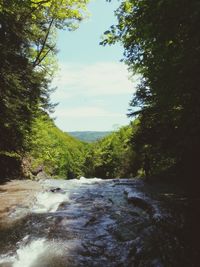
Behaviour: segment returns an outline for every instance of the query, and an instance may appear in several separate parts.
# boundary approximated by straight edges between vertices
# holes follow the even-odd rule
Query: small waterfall
[[[61,203],[69,201],[69,197],[67,193],[60,193],[56,192],[56,193],[49,191],[47,192],[42,192],[37,194],[36,196],[36,200],[31,211],[34,213],[39,213],[54,212],[56,211]]]

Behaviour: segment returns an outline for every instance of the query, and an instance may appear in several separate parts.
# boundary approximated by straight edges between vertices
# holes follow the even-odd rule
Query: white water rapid
[[[124,179],[122,180],[104,180],[96,178],[88,179],[83,177],[80,179],[68,180],[45,180],[40,182],[44,190],[36,195],[32,207],[28,210],[24,207],[25,212],[20,218],[16,216],[19,212],[18,208],[11,214],[13,219],[13,225],[9,227],[6,231],[0,230],[0,267],[116,267],[168,267],[177,265],[166,265],[165,261],[173,251],[174,247],[174,235],[167,231],[165,225],[172,222],[169,213],[158,199],[153,199],[150,192],[142,181]],[[20,212],[24,209],[20,206]],[[161,257],[165,254],[165,258]]]

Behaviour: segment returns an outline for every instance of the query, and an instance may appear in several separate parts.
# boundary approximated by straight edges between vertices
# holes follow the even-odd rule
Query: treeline
[[[55,126],[53,120],[46,114],[44,114],[34,120],[32,126],[32,131],[30,136],[29,149],[23,160],[23,165],[25,176],[29,178],[34,178],[41,172],[45,176],[49,177],[69,179],[78,178],[82,176],[89,177],[99,177],[104,179],[117,178],[129,178],[137,176],[144,176],[144,169],[141,163],[141,159],[133,147],[131,141],[132,137],[136,134],[139,126],[139,120],[136,120],[128,126],[123,127],[116,131],[95,142],[91,143],[82,142],[66,133],[63,132]]]
[[[111,131],[74,131],[72,132],[68,132],[70,135],[75,137],[76,138],[80,140],[88,143],[93,142],[97,140],[101,139],[105,136],[111,133]]]
[[[124,60],[129,67],[131,73],[138,73],[142,76],[136,92],[132,98],[130,116],[139,118],[140,124],[137,132],[132,138],[132,145],[140,156],[144,164],[145,158],[149,160],[150,175],[153,176],[157,175],[172,176],[183,179],[185,177],[188,181],[192,179],[198,181],[199,173],[200,129],[200,77],[199,73],[200,65],[200,0],[186,1],[175,0],[171,1],[135,0],[127,0],[122,2],[116,13],[118,21],[117,25],[113,25],[109,31],[105,32],[105,38],[102,44],[113,44],[120,41],[124,47]]]
[[[85,167],[84,172],[87,177],[115,178],[129,178],[134,177],[138,175],[139,167],[139,160],[131,143],[131,139],[132,135],[136,132],[138,126],[138,122],[137,120],[129,126],[125,126],[94,143],[88,144],[89,148],[85,157],[85,161],[84,165]]]
[[[32,141],[31,137],[35,121],[45,112],[50,112],[54,106],[50,103],[49,96],[52,90],[50,85],[53,74],[56,67],[55,59],[56,49],[56,29],[63,29],[74,30],[83,18],[87,0],[55,0],[2,0],[0,3],[0,97],[0,171],[1,177],[8,176],[15,173],[19,175],[22,160],[29,150],[30,145]]]

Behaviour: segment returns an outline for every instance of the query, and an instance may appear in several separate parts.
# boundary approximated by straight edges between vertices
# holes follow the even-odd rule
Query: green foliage
[[[110,178],[133,177],[136,175],[138,167],[137,162],[138,160],[134,151],[130,144],[130,140],[135,130],[135,126],[131,127],[132,126],[126,126],[96,142],[90,145],[90,148],[86,156],[85,165],[86,169],[85,172],[87,176],[93,176],[105,178]]]
[[[37,117],[41,110],[46,111],[52,111],[53,106],[49,100],[49,96],[52,90],[50,87],[52,76],[56,68],[55,62],[56,46],[56,29],[66,29],[73,30],[84,17],[87,0],[36,0],[32,1],[28,0],[0,0],[0,58],[1,60],[0,69],[0,151],[4,156],[6,152],[23,154],[28,150],[29,144],[29,136],[31,131],[32,121]]]
[[[79,141],[63,132],[57,128],[52,120],[46,115],[43,115],[35,119],[32,127],[31,144],[31,150],[29,156],[32,160],[32,170],[36,169],[40,166],[43,166],[46,173],[51,175],[55,177],[60,177],[68,179],[79,177],[83,174],[82,170],[83,168],[85,149],[85,145]]]
[[[141,81],[131,102],[132,108],[139,107],[140,111],[136,113],[134,110],[129,114],[132,116],[139,114],[140,122],[140,128],[132,140],[134,145],[143,160],[147,153],[151,163],[151,169],[152,175],[175,167],[183,172],[181,173],[195,177],[198,170],[198,153],[200,149],[200,144],[199,140],[200,132],[200,89],[199,91],[200,77],[198,73],[200,65],[200,34],[199,30],[200,22],[200,4],[198,0],[190,1],[171,0],[167,1],[139,0],[127,0],[122,2],[116,13],[118,20],[118,24],[105,33],[105,40],[101,43],[106,44],[112,44],[118,41],[123,43],[125,60],[128,65],[131,72],[139,72],[142,76]]]

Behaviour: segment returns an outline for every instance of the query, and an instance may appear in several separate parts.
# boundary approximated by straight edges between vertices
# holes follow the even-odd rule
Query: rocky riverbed
[[[0,243],[0,267],[102,267],[187,267],[198,267],[199,250],[198,241],[198,198],[190,200],[184,193],[173,189],[165,185],[152,186],[144,183],[140,180],[114,180],[88,179],[82,178],[78,180],[44,180],[39,182],[25,181],[14,181],[0,187],[1,212]]]

